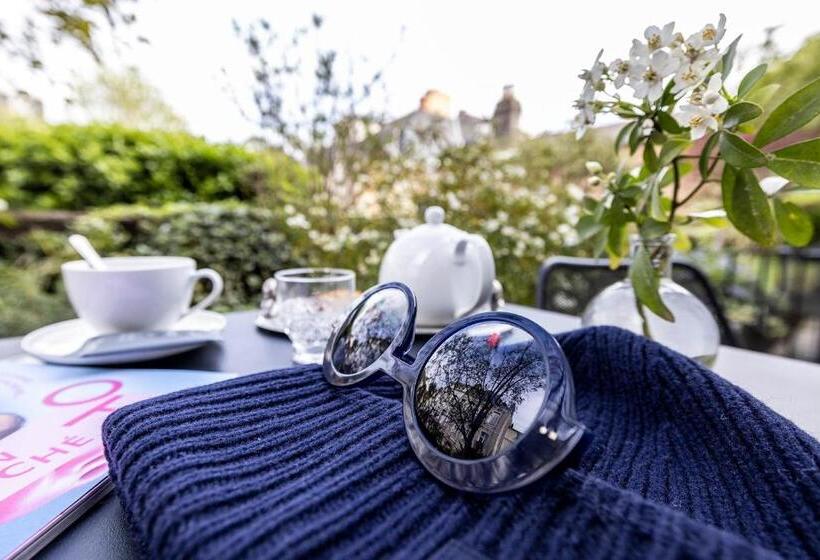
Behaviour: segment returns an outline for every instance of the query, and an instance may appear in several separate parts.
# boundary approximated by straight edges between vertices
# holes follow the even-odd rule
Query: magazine
[[[18,560],[32,556],[111,489],[101,438],[101,426],[107,415],[126,404],[178,390],[228,379],[234,374],[179,370],[141,370],[63,367],[0,362],[0,557]]]

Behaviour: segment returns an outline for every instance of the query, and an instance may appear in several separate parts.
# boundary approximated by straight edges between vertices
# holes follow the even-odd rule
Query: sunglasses
[[[346,386],[360,382],[377,372],[386,373],[403,386],[403,408],[405,424],[411,447],[424,467],[442,482],[460,490],[491,493],[519,488],[543,476],[561,462],[580,441],[585,428],[576,420],[572,374],[558,342],[538,324],[521,316],[504,312],[483,313],[460,319],[441,330],[421,347],[415,357],[411,356],[417,306],[415,294],[404,284],[394,282],[374,286],[354,302],[346,318],[334,329],[325,351],[323,367],[325,379],[333,385]]]

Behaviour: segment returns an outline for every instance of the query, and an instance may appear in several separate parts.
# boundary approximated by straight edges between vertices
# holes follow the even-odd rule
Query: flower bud
[[[602,166],[599,162],[595,161],[587,161],[585,164],[586,170],[592,175],[596,175],[600,174],[603,170]]]

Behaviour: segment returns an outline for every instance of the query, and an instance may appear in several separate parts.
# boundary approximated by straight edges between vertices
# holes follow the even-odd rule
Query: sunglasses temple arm
[[[413,366],[394,356],[387,355],[381,358],[380,368],[399,383],[405,388],[410,388],[415,381],[417,372]]]

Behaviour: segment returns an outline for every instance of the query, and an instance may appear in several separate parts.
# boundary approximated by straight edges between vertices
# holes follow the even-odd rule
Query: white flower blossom
[[[596,103],[592,97],[587,98],[585,91],[581,98],[575,101],[574,106],[578,111],[572,122],[572,129],[576,131],[576,138],[581,138],[587,127],[595,123]]]
[[[682,91],[692,89],[700,85],[712,67],[712,63],[704,60],[692,62],[682,56],[676,55],[679,61],[679,66],[674,78],[675,85],[672,90],[674,94]]]
[[[722,39],[725,34],[726,28],[725,30],[726,17],[722,12],[719,17],[719,21],[717,26],[712,25],[711,23],[706,25],[699,33],[701,42],[703,46],[716,45]]]
[[[600,61],[603,52],[601,49],[598,53],[591,67],[582,71],[579,76],[584,82],[584,86],[580,97],[574,102],[574,106],[578,111],[571,124],[572,129],[576,131],[576,138],[581,138],[588,126],[594,124],[597,110],[597,105],[594,98],[596,90],[604,90],[603,75],[606,70],[605,64]]]
[[[722,114],[727,110],[729,105],[727,100],[721,95],[720,91],[723,85],[721,77],[715,73],[710,79],[705,90],[700,96],[701,105],[714,115]]]
[[[699,40],[699,35],[694,35],[683,43],[682,48],[674,51],[672,56],[677,60],[677,69],[674,79],[675,85],[672,92],[676,93],[696,87],[701,83],[718,62],[720,54],[716,48],[704,49]]]
[[[717,130],[718,125],[717,120],[713,114],[703,106],[687,104],[680,107],[682,114],[678,119],[682,126],[690,128],[691,139],[696,140],[704,136],[708,130]]]
[[[593,91],[603,89],[603,75],[606,70],[606,66],[600,59],[604,50],[600,50],[590,68],[582,70],[578,77],[585,81],[584,90],[590,89]]]
[[[633,62],[630,60],[626,60],[619,58],[617,58],[610,64],[609,69],[610,76],[612,77],[614,86],[617,88],[621,88],[624,84],[629,74]]]
[[[683,34],[679,32],[676,32],[673,37],[669,45],[670,48],[675,49],[681,46],[685,41]]]
[[[662,29],[655,26],[651,26],[646,29],[644,33],[644,36],[647,41],[647,46],[650,52],[669,46],[673,41],[675,36],[674,31],[675,22],[669,22]]]
[[[597,161],[585,161],[585,167],[588,173],[594,175],[600,174],[603,170],[602,165]]]
[[[663,81],[665,77],[675,72],[677,67],[676,62],[666,51],[659,50],[654,52],[640,64],[635,65],[630,72],[629,79],[629,85],[633,88],[635,96],[639,98],[646,98],[652,103],[661,97],[664,87]]]

